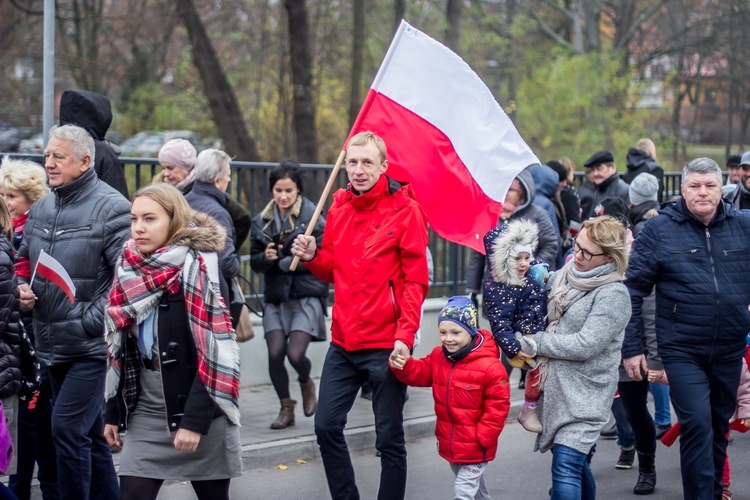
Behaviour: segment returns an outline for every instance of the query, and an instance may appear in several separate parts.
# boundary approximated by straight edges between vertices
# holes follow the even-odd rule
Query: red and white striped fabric
[[[34,272],[34,277],[37,273],[57,285],[67,296],[71,303],[75,303],[75,296],[76,288],[70,276],[63,266],[53,257],[42,250],[37,261]],[[32,281],[33,284],[33,276]]]
[[[462,59],[448,48],[402,21],[368,94],[350,135],[369,130],[382,137],[387,144],[389,164],[387,175],[399,181],[411,183],[433,229],[444,238],[476,249],[484,253],[482,236],[497,224],[505,194],[516,175],[527,166],[539,162],[481,79]]]

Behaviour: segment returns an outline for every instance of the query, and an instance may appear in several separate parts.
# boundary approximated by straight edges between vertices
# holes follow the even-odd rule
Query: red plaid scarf
[[[234,424],[239,425],[240,417],[238,406],[239,380],[239,350],[232,327],[228,309],[219,291],[218,275],[210,279],[204,257],[216,260],[216,255],[212,253],[203,254],[183,245],[174,245],[160,250],[144,258],[131,239],[118,261],[113,286],[109,297],[105,319],[105,328],[108,345],[108,368],[106,398],[114,397],[118,389],[124,360],[126,383],[125,398],[127,406],[135,407],[137,390],[133,385],[137,379],[128,361],[133,353],[129,353],[135,344],[122,345],[123,331],[140,323],[154,310],[164,293],[175,294],[182,288],[186,303],[189,323],[198,354],[198,373],[209,394]]]

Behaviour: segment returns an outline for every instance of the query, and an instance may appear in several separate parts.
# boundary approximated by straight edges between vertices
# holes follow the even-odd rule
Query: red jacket
[[[334,203],[328,214],[321,247],[312,261],[303,263],[319,279],[334,283],[335,295],[332,317],[332,342],[348,351],[367,349],[392,349],[395,341],[400,340],[412,349],[415,334],[420,324],[422,304],[428,291],[428,278],[426,254],[427,240],[427,224],[424,212],[411,195],[411,187],[389,179],[384,174],[371,190],[357,197],[351,189],[337,191],[334,195]]]
[[[478,330],[478,345],[463,359],[455,363],[447,359],[442,351],[442,346],[437,346],[427,357],[419,359],[410,358],[402,370],[392,370],[397,378],[408,385],[425,387],[432,386],[436,417],[436,432],[439,454],[452,464],[470,464],[490,461],[495,458],[499,436],[504,426],[510,408],[510,392],[507,373],[499,359],[499,352],[490,331]]]

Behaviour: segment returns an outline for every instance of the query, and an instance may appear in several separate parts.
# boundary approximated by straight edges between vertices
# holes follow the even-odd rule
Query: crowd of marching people
[[[412,357],[428,287],[427,219],[410,186],[388,176],[388,148],[379,136],[366,131],[349,138],[343,163],[350,184],[335,193],[327,216],[316,218],[314,202],[305,197],[304,176],[299,164],[287,159],[269,173],[270,202],[254,217],[226,192],[231,179],[230,156],[214,148],[198,153],[186,139],[169,140],[157,155],[163,172],[128,198],[124,173],[103,137],[112,118],[107,98],[86,91],[66,91],[61,102],[61,124],[50,131],[42,167],[32,161],[4,158],[0,170],[0,363],[0,471],[10,475],[8,486],[0,485],[0,498],[29,498],[35,468],[43,499],[155,499],[164,481],[190,481],[198,499],[228,499],[231,479],[243,475],[239,429],[240,351],[234,332],[239,320],[228,305],[240,301],[238,249],[250,238],[250,264],[264,279],[263,332],[268,349],[269,374],[281,408],[269,428],[279,430],[295,425],[297,401],[291,398],[287,359],[300,383],[302,414],[313,418],[330,494],[335,499],[360,498],[344,434],[347,416],[364,383],[370,387],[381,473],[378,498],[397,499],[405,496],[407,464],[403,416],[407,385],[433,387],[438,451],[455,474],[454,498],[491,498],[483,475],[495,455],[510,407],[510,371],[520,369],[524,401],[518,422],[536,437],[535,451],[551,451],[551,499],[594,499],[597,486],[590,467],[599,437],[616,437],[621,450],[617,468],[639,467],[633,494],[646,495],[657,491],[657,438],[669,444],[679,435],[684,497],[731,500],[728,431],[750,427],[750,377],[746,336],[750,330],[750,265],[744,258],[750,245],[750,153],[732,159],[726,186],[720,166],[706,157],[693,160],[682,169],[681,197],[667,197],[653,142],[642,138],[627,152],[625,176],[618,174],[613,152],[597,151],[584,163],[585,181],[576,189],[573,162],[565,157],[523,169],[510,184],[497,225],[484,236],[485,253],[471,253],[466,296],[451,297],[438,315],[439,344],[425,358]],[[327,301],[331,282],[336,288],[328,350],[317,387],[307,352],[310,342],[327,341]],[[657,409],[654,417],[647,406],[650,391]],[[479,328],[479,314],[488,319],[489,329]],[[121,453],[117,471],[111,453]],[[670,400],[678,421],[672,426]]]

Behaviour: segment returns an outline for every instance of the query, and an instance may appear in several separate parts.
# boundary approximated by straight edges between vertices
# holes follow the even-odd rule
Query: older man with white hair
[[[116,262],[130,233],[130,202],[116,190],[98,179],[94,169],[95,147],[92,137],[81,127],[66,125],[51,129],[45,155],[45,169],[52,192],[38,200],[30,209],[23,241],[17,255],[21,308],[33,311],[36,353],[47,363],[54,400],[52,418],[53,438],[56,447],[61,498],[69,499],[117,498],[119,490],[109,446],[104,439],[102,413],[107,354],[107,347],[104,337],[104,310]],[[66,270],[75,286],[75,294],[72,301],[58,284],[37,273],[30,290],[31,272],[35,267],[43,251],[51,256]]]

